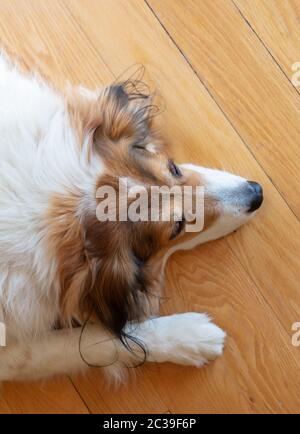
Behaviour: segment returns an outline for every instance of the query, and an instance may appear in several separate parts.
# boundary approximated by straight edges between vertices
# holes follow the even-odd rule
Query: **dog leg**
[[[93,324],[88,324],[84,329],[82,333],[82,328],[56,330],[49,333],[38,340],[34,340],[30,342],[8,343],[6,347],[0,348],[0,381],[13,380],[22,380],[37,379],[60,374],[70,374],[85,369],[89,364],[97,366],[102,366],[109,365],[118,359],[119,348],[124,346],[117,339],[113,339],[105,330],[101,325]],[[80,348],[79,344],[81,333],[82,336]]]
[[[108,334],[101,325],[93,324],[88,324],[84,330],[79,351],[79,341],[82,332],[82,328],[57,330],[51,332],[40,340],[34,340],[30,342],[10,344],[6,347],[0,348],[0,381],[13,380],[37,379],[60,374],[70,374],[84,369],[90,364],[96,366],[132,366],[143,359],[143,353],[138,345],[132,343],[133,352],[128,351],[120,341]],[[126,333],[141,341],[145,345],[147,354],[146,360],[152,362],[168,362],[199,367],[222,354],[225,333],[210,321],[206,315],[195,313],[186,313],[150,319],[140,324],[129,324],[126,328]]]

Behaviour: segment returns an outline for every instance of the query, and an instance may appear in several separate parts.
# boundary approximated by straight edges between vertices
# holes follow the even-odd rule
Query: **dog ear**
[[[91,266],[90,277],[87,281],[87,289],[83,305],[86,305],[101,322],[109,330],[116,336],[123,341],[124,337],[124,329],[127,323],[133,321],[139,321],[143,313],[143,307],[141,301],[141,295],[140,291],[145,289],[140,287],[138,276],[139,271],[131,258],[127,255],[116,254],[114,257],[109,257],[98,260],[91,260]]]
[[[129,80],[122,83],[107,86],[100,90],[90,94],[79,89],[77,92],[67,89],[65,93],[70,120],[78,136],[79,141],[86,150],[88,156],[92,150],[98,152],[102,155],[114,148],[117,143],[134,148],[143,148],[145,145],[150,132],[154,135],[152,125],[152,121],[159,110],[157,106],[153,104],[153,96],[146,85],[140,81]]]
[[[104,149],[107,147],[107,142],[114,143],[127,140],[128,144],[135,145],[142,147],[145,140],[148,135],[153,113],[152,96],[139,91],[132,83],[130,87],[128,83],[118,84],[104,88],[100,95],[98,100],[99,120],[99,124],[94,132],[93,139],[94,147]]]
[[[107,222],[107,226],[105,223],[90,226],[86,232],[85,237],[85,246],[89,264],[89,273],[82,292],[80,304],[82,310],[87,311],[93,314],[115,335],[125,343],[127,338],[124,332],[124,328],[127,322],[134,321],[138,321],[144,314],[144,301],[147,294],[148,283],[145,270],[143,266],[133,253],[126,235],[126,230],[123,231],[121,236],[115,228],[109,227],[110,222]]]

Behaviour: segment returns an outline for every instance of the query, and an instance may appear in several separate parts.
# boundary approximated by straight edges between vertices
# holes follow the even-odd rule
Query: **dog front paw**
[[[163,351],[165,360],[171,362],[184,365],[190,365],[199,367],[221,355],[223,351],[224,342],[226,335],[224,331],[211,322],[210,318],[206,314],[192,313],[186,313],[167,317],[164,326],[165,338],[165,343]]]

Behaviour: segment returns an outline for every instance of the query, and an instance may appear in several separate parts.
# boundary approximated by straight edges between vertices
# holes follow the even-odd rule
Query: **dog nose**
[[[247,181],[247,182],[251,189],[251,200],[250,205],[248,211],[249,213],[253,212],[258,209],[261,205],[263,201],[263,190],[261,186],[261,185],[256,182],[252,181]]]

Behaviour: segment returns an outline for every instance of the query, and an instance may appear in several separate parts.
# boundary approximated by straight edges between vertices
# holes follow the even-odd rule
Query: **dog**
[[[2,53],[0,64],[0,304],[6,331],[6,346],[0,347],[0,381],[36,379],[81,371],[89,365],[104,367],[108,374],[119,380],[125,367],[134,366],[145,361],[174,363],[199,367],[222,354],[225,334],[206,314],[192,312],[159,317],[158,312],[165,264],[171,254],[225,236],[251,219],[264,200],[260,184],[223,171],[209,169],[191,164],[176,164],[170,157],[167,145],[156,131],[152,96],[140,90],[140,82],[130,79],[93,91],[80,87],[67,87],[65,91],[59,91],[35,74],[26,74]],[[190,209],[184,211],[175,197],[170,206],[170,219],[145,220],[99,219],[97,212],[103,198],[100,189],[112,189],[120,200],[120,182],[125,179],[135,191],[149,191],[154,186],[178,187],[181,192],[186,187],[192,188]],[[193,222],[192,208],[200,197],[197,187],[201,187],[203,222],[201,229],[188,231]],[[114,205],[111,211],[118,211],[119,205]],[[125,211],[133,204],[131,197]]]

